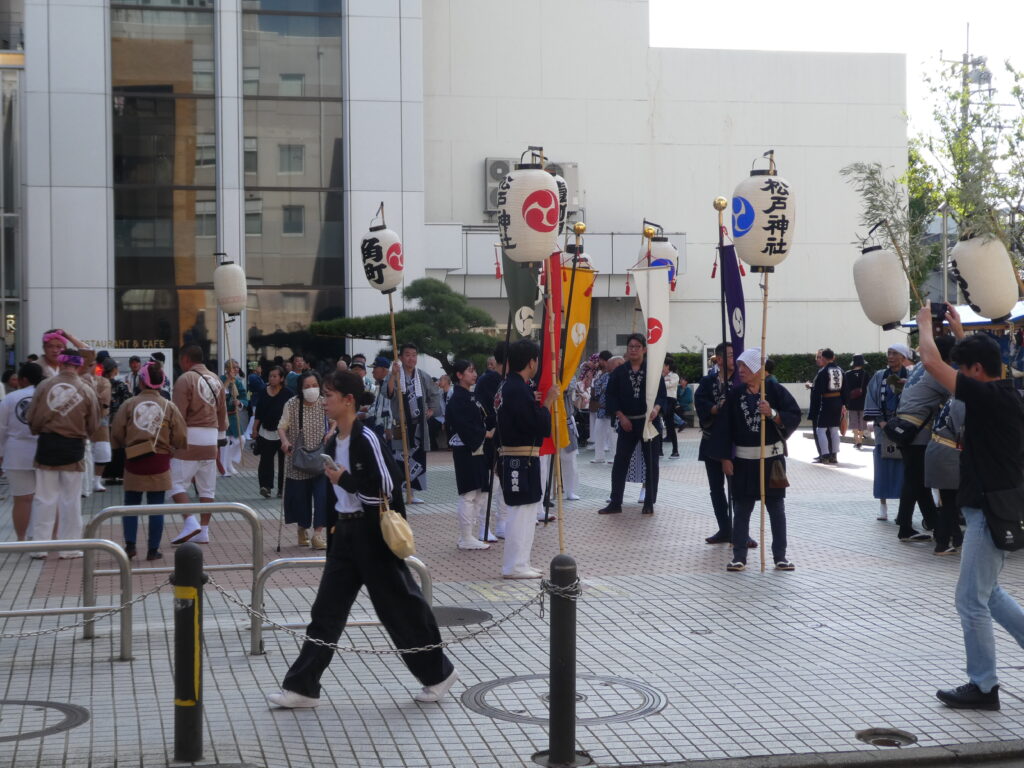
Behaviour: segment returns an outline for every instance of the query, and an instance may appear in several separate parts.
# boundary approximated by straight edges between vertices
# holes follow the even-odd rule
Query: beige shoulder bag
[[[382,535],[386,544],[395,556],[403,560],[415,553],[415,544],[412,530],[407,520],[391,508],[387,497],[382,490],[380,505],[380,521]]]

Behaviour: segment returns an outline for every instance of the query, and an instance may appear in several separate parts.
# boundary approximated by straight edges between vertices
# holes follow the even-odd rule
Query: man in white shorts
[[[209,503],[214,501],[217,474],[216,463],[218,444],[226,439],[227,419],[225,391],[219,377],[205,368],[203,351],[197,346],[186,346],[179,352],[179,364],[183,374],[175,381],[172,400],[184,417],[187,427],[188,447],[175,451],[171,463],[171,495],[174,503],[186,503],[190,501],[189,488],[194,480],[201,502]],[[195,515],[186,515],[182,532],[171,542],[177,545],[189,540],[206,544],[209,540],[208,526],[211,515],[205,512],[198,520]]]
[[[24,363],[20,368],[17,375],[19,387],[0,402],[0,454],[4,473],[8,480],[10,493],[13,498],[12,516],[17,540],[22,541],[26,539],[31,516],[32,503],[35,490],[35,476],[34,461],[38,439],[29,429],[27,415],[36,387],[43,379],[42,367],[35,363]]]

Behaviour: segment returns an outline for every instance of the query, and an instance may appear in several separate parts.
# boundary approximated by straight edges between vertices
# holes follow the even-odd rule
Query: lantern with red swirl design
[[[223,261],[214,271],[213,278],[215,298],[218,307],[225,315],[232,316],[240,315],[247,305],[247,283],[245,273],[241,266],[231,261]]]
[[[558,250],[558,231],[562,215],[559,202],[559,189],[555,178],[539,164],[518,164],[499,184],[497,201],[499,237],[504,254],[512,261],[523,263],[542,261]]]
[[[404,258],[402,244],[397,233],[381,224],[372,227],[362,238],[360,249],[365,276],[371,286],[385,294],[392,293],[404,278]]]
[[[732,203],[733,215],[732,219],[733,239],[738,256],[751,266],[753,272],[773,272],[775,266],[783,261],[789,252],[795,225],[795,206],[789,183],[776,172],[773,158],[768,169],[752,170],[749,177],[740,183],[734,191]]]

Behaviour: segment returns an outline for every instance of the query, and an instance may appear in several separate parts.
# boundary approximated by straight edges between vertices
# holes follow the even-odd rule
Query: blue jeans
[[[153,515],[148,517],[148,549],[158,549],[162,538],[164,523],[164,515]],[[127,543],[135,544],[138,527],[138,516],[122,517],[124,538]],[[125,491],[124,492],[124,504],[133,506],[142,504],[143,491]],[[148,505],[159,505],[165,502],[165,491],[150,491],[146,493]]]
[[[1024,647],[1024,612],[1015,600],[998,585],[998,577],[1008,553],[995,547],[983,513],[979,508],[962,507],[967,526],[962,551],[960,574],[956,589],[956,606],[962,625],[967,663],[966,670],[969,680],[987,693],[997,684],[995,643],[992,619],[1006,629],[1018,644]]]

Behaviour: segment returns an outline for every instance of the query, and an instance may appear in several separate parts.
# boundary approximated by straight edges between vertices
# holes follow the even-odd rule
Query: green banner
[[[510,312],[512,319],[510,341],[532,337],[534,331],[539,325],[536,319],[536,307],[538,299],[538,263],[521,263],[512,261],[502,253],[503,278],[509,300]]]

